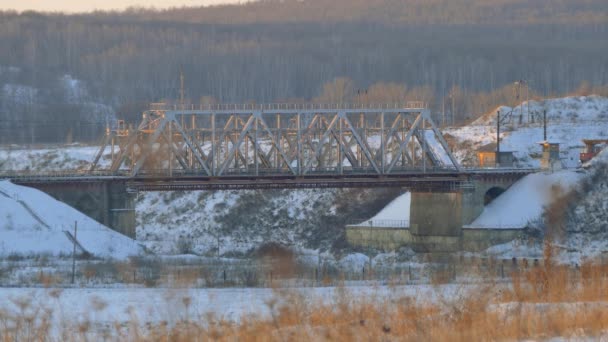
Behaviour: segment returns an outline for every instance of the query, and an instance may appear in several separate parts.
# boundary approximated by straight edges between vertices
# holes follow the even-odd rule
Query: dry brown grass
[[[209,316],[185,319],[170,327],[166,322],[143,329],[135,315],[128,324],[118,324],[102,334],[91,331],[91,324],[86,322],[74,327],[68,323],[61,329],[58,340],[177,341],[308,341],[342,340],[351,341],[474,341],[538,339],[560,336],[572,338],[607,336],[608,330],[608,266],[589,263],[578,267],[556,265],[551,262],[552,249],[548,247],[545,253],[546,260],[541,266],[530,267],[525,271],[513,273],[510,284],[498,284],[491,282],[465,287],[466,291],[455,296],[438,294],[436,299],[414,298],[399,296],[399,287],[389,287],[390,297],[357,298],[348,288],[338,288],[332,303],[312,302],[298,293],[277,289],[275,298],[267,303],[271,313],[271,317],[246,317],[236,324]],[[51,312],[36,308],[31,299],[21,298],[12,303],[17,309],[11,312],[0,309],[0,342],[49,340]],[[105,309],[104,303],[92,303],[92,311]],[[183,310],[188,310],[191,297],[183,297]],[[447,275],[441,274],[435,278],[441,284]],[[53,292],[50,296],[61,297],[61,292]]]

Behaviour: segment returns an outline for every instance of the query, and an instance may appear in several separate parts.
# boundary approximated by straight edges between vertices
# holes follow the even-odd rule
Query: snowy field
[[[205,319],[211,317],[237,323],[242,318],[270,319],[273,309],[285,305],[282,301],[288,298],[296,297],[306,305],[330,305],[345,300],[350,303],[374,301],[380,303],[384,301],[396,301],[407,297],[424,303],[458,299],[469,291],[470,286],[450,284],[433,286],[425,285],[414,285],[390,287],[386,286],[319,287],[282,289],[256,288],[202,289],[176,288],[72,288],[54,289],[0,288],[0,311],[20,312],[20,303],[28,302],[26,311],[49,310],[53,312],[54,323],[58,328],[61,322],[71,322],[75,323],[92,322],[93,331],[102,331],[117,324],[123,326],[137,321],[140,328],[165,323],[172,326],[181,321],[189,319]]]

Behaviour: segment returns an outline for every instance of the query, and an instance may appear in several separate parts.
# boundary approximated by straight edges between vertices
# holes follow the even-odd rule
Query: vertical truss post
[[[280,162],[279,151],[282,150],[282,144],[281,123],[281,115],[277,113],[276,118],[276,134],[277,140],[276,144],[279,146],[275,146],[276,149],[274,157],[274,164],[273,168],[277,169],[278,171],[280,168]]]
[[[212,113],[211,116],[211,152],[210,154],[211,158],[211,175],[214,176],[217,174],[216,163],[216,128],[215,113]]]
[[[302,167],[303,158],[302,157],[302,147],[301,116],[301,112],[297,113],[296,121],[297,137],[297,161],[298,175],[302,175],[303,168]]]
[[[422,127],[423,147],[422,157],[423,169],[423,173],[426,173],[426,161],[427,147],[426,128],[426,120],[423,119],[422,122]]]
[[[342,150],[343,138],[342,140],[343,134],[343,119],[339,118],[338,126],[339,130],[339,138],[337,148],[337,152],[338,158],[337,165],[339,172],[340,175],[344,174],[343,173],[343,161]]]
[[[256,116],[254,123],[254,130],[255,128],[254,135],[254,157],[255,171],[255,175],[257,176],[259,175],[259,171],[258,150],[258,124],[259,120]],[[258,115],[262,115],[259,112]]]
[[[381,153],[381,167],[380,165],[381,170],[381,174],[384,175],[385,169],[385,146],[386,142],[384,117],[385,113],[383,111],[380,116],[380,129],[381,147],[380,145]]]
[[[168,150],[169,158],[168,156],[169,170],[169,176],[172,177],[173,175],[173,131],[172,129],[173,123],[172,119],[169,123],[168,132],[169,136],[168,145]]]

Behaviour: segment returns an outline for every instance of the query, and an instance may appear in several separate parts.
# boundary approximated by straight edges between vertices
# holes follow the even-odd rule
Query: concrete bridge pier
[[[462,192],[411,192],[410,219],[411,246],[414,251],[426,253],[431,252],[447,252],[460,250],[460,244],[462,232],[463,200]]]
[[[108,183],[107,186],[108,190],[107,191],[107,212],[108,218],[105,225],[121,233],[134,239],[136,238],[136,221],[135,200],[136,195],[127,191],[126,183]]]
[[[136,216],[135,215],[135,195],[128,192],[125,182],[90,181],[92,182],[65,182],[43,183],[23,184],[40,190],[48,194],[58,200],[74,208],[104,225],[109,227],[118,232],[135,239]]]

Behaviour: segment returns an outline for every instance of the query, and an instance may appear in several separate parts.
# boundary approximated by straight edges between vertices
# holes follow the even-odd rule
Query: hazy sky
[[[157,8],[177,7],[182,6],[196,6],[217,4],[226,3],[238,3],[240,0],[0,0],[0,10],[5,10],[9,9],[21,11],[26,10],[51,11],[78,12],[82,12],[91,11],[97,9],[105,10],[116,9],[124,9],[131,6],[141,6],[148,7],[153,6]]]

